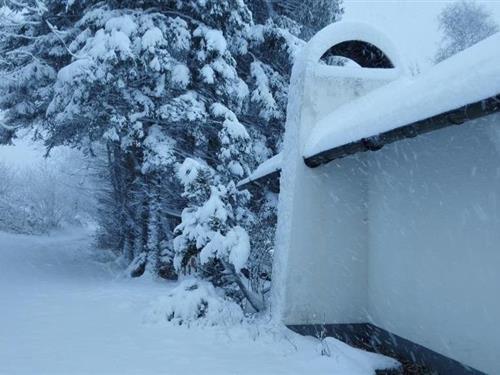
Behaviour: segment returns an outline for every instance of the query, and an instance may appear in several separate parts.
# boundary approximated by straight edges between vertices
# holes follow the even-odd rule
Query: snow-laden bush
[[[239,191],[231,177],[215,170],[203,162],[187,158],[179,169],[179,178],[184,186],[184,196],[188,201],[187,206],[182,213],[182,223],[175,228],[174,249],[174,265],[178,274],[193,275],[211,282],[214,286],[223,288],[227,296],[244,305],[244,300],[248,301],[254,311],[259,312],[264,310],[263,297],[251,289],[246,281],[245,271],[251,248],[248,233],[240,224],[246,222],[245,205],[249,198],[249,193],[245,191]]]
[[[85,226],[93,223],[94,201],[90,188],[90,184],[83,159],[78,153],[67,150],[57,150],[55,159],[39,159],[29,165],[12,165],[0,161],[0,230],[17,233],[32,234],[46,233],[52,230],[67,226]],[[5,149],[4,153],[10,152],[15,153],[17,148],[10,149]]]
[[[198,325],[207,326],[230,325],[241,323],[244,318],[243,312],[239,305],[225,296],[223,291],[214,287],[211,283],[193,278],[189,278],[184,280],[166,296],[160,298],[153,303],[147,314],[147,320],[155,323],[163,321],[171,322],[178,325]]]

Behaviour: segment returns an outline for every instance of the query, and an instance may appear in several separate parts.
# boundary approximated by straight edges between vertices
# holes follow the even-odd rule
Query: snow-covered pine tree
[[[52,87],[56,77],[56,66],[64,61],[62,47],[58,45],[57,36],[50,31],[48,22],[43,21],[42,16],[47,10],[43,3],[31,1],[26,4],[22,2],[9,2],[10,7],[2,7],[0,13],[0,93],[0,108],[6,109],[0,122],[0,142],[4,143],[8,142],[16,135],[16,131],[26,126],[35,127],[41,125],[52,91]]]
[[[151,247],[150,234],[159,237],[152,242],[161,244],[162,262],[169,259],[172,222],[166,224],[165,212],[179,211],[185,204],[181,186],[174,173],[178,163],[189,157],[202,159],[221,175],[218,156],[221,146],[220,135],[224,120],[210,109],[218,102],[234,115],[254,139],[251,157],[241,164],[240,177],[256,164],[277,151],[283,129],[287,82],[293,56],[301,41],[272,24],[254,25],[249,9],[241,1],[80,1],[48,0],[43,3],[35,1],[16,1],[13,7],[29,9],[13,24],[2,24],[1,48],[4,57],[0,67],[5,78],[2,82],[0,107],[6,110],[5,126],[1,128],[6,140],[14,134],[12,129],[26,125],[36,128],[46,141],[48,149],[63,144],[81,148],[103,165],[99,172],[107,187],[101,197],[101,238],[103,244],[121,250],[126,260],[133,263],[131,274],[139,275],[146,269]]]
[[[293,57],[302,43],[288,31],[277,27],[271,19],[264,25],[254,25],[249,30],[247,41],[252,60],[247,67],[249,74],[247,80],[249,88],[248,109],[238,114],[246,123],[251,137],[234,112],[221,103],[214,103],[211,108],[212,115],[221,118],[223,126],[218,135],[219,150],[214,169],[189,159],[178,172],[185,187],[185,196],[188,200],[188,207],[183,213],[182,223],[177,227],[178,235],[174,242],[178,271],[194,272],[211,280],[214,284],[222,286],[234,297],[245,297],[256,310],[262,309],[262,290],[266,283],[258,281],[263,277],[268,281],[271,265],[272,245],[262,242],[266,234],[273,239],[276,216],[271,213],[267,222],[259,222],[256,213],[265,210],[275,212],[275,200],[270,200],[264,209],[261,201],[254,201],[251,212],[246,208],[248,200],[247,192],[239,192],[234,185],[246,175],[252,165],[266,159],[279,150],[285,117],[287,88]],[[237,252],[246,256],[239,256],[239,267],[230,260]],[[248,234],[243,225],[254,234],[252,241],[247,245]],[[243,280],[242,271],[246,271],[250,287]],[[200,188],[205,185],[212,186],[211,191],[204,191]],[[250,139],[254,140],[254,146],[250,146]],[[253,250],[246,253],[247,246]]]
[[[438,17],[439,28],[443,35],[439,48],[434,58],[435,62],[439,62],[475,44],[500,30],[498,25],[493,18],[491,13],[484,5],[471,0],[460,0],[446,5],[441,12]]]
[[[235,114],[220,103],[214,103],[210,109],[211,113],[223,123],[218,135],[220,148],[216,156],[218,160],[217,170],[191,159],[186,159],[179,171],[179,176],[185,188],[184,194],[188,200],[188,207],[183,212],[182,222],[177,229],[179,235],[174,239],[174,249],[176,253],[176,266],[179,271],[194,272],[212,281],[214,285],[226,287],[226,290],[234,290],[230,285],[235,284],[239,292],[245,296],[256,310],[262,310],[262,302],[242,283],[240,272],[246,264],[250,253],[250,242],[248,234],[239,223],[243,222],[246,215],[245,206],[249,198],[248,192],[237,190],[236,182],[248,173],[247,161],[251,160],[252,149],[249,135],[246,129],[238,120]]]
[[[251,5],[252,11],[257,13],[260,18],[271,18],[277,24],[290,30],[305,40],[309,40],[316,32],[331,23],[340,20],[343,13],[343,0],[253,0]]]
[[[235,55],[240,71],[247,72],[245,81],[250,89],[244,110],[235,113],[224,104],[216,103],[211,106],[211,115],[220,118],[223,125],[218,138],[219,150],[214,168],[189,160],[188,165],[184,165],[180,172],[189,204],[177,229],[178,235],[174,243],[176,255],[176,265],[179,271],[195,272],[209,279],[216,285],[224,286],[231,296],[239,298],[245,297],[256,310],[262,309],[262,300],[242,279],[243,264],[250,269],[258,268],[246,262],[250,254],[240,258],[240,266],[236,266],[230,259],[237,253],[246,253],[248,234],[242,227],[258,227],[256,216],[250,213],[243,202],[247,202],[246,192],[238,192],[234,183],[242,179],[257,162],[261,162],[277,152],[280,146],[285,116],[287,88],[293,57],[302,43],[288,31],[277,27],[270,19],[265,25],[253,25],[247,29],[244,42],[248,52],[241,56]],[[252,251],[265,251],[266,255],[253,256],[249,259],[259,259],[259,267],[270,268],[270,246],[261,246],[257,236],[251,245]],[[245,272],[246,277],[253,276],[260,278],[264,272]],[[261,231],[266,231],[273,237],[273,227],[261,227]],[[209,185],[213,188],[200,195],[202,185]],[[249,283],[253,286],[261,286],[259,281]],[[264,266],[261,262],[262,258],[267,262]],[[253,139],[253,148],[248,142]],[[248,64],[248,53],[252,57]],[[191,174],[201,176],[189,178]],[[244,120],[247,130],[242,124]],[[258,210],[259,203],[254,207]]]
[[[263,309],[263,300],[249,288],[247,282],[243,281],[241,271],[246,264],[250,253],[250,240],[246,230],[237,224],[240,219],[242,206],[239,201],[248,199],[247,192],[241,192],[237,190],[233,181],[227,182],[227,176],[221,175],[202,162],[187,158],[179,169],[179,176],[185,187],[185,195],[189,201],[188,207],[183,211],[182,222],[176,229],[178,236],[174,239],[175,265],[178,272],[186,274],[195,274],[210,281],[216,286],[223,287],[228,295],[240,301],[245,297],[257,312]]]
[[[251,232],[249,262],[250,276],[265,274],[270,268],[272,228],[274,198],[253,200],[249,211],[246,196],[235,189],[235,183],[261,162],[280,150],[285,118],[288,80],[294,56],[303,43],[294,34],[298,33],[298,23],[284,16],[276,15],[273,7],[255,23],[246,3],[238,0],[141,1],[53,0],[18,0],[10,3],[13,10],[26,10],[11,17],[14,21],[0,25],[1,74],[0,93],[0,109],[7,112],[1,131],[4,142],[15,134],[15,130],[23,126],[35,128],[46,141],[48,149],[64,143],[81,149],[95,158],[95,169],[102,183],[100,193],[100,243],[121,252],[131,274],[137,277],[146,271],[174,278],[174,254],[172,232],[177,223],[171,214],[187,207],[195,212],[213,198],[223,202],[228,218],[218,231],[224,237],[237,238],[243,245],[247,236],[243,226]],[[181,193],[190,189],[177,178],[179,167],[186,160],[197,160],[210,172],[198,186],[200,197]],[[233,274],[240,276],[238,266],[224,257],[211,257],[235,266]],[[189,227],[189,215],[183,215],[180,234]],[[264,225],[258,221],[258,215],[266,210],[268,219]],[[232,247],[226,247],[226,254],[232,254]],[[231,284],[242,279],[233,277]]]

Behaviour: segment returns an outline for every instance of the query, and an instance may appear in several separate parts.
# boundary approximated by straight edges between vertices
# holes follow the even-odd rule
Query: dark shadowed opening
[[[364,68],[380,68],[389,69],[394,68],[394,65],[384,52],[374,45],[367,42],[356,40],[351,40],[337,44],[332,47],[322,56],[321,60],[327,61],[332,57],[343,57],[353,61]]]

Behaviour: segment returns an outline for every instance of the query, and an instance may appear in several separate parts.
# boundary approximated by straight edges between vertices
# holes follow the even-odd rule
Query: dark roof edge
[[[391,130],[372,137],[364,138],[358,141],[350,143],[324,151],[304,159],[305,164],[309,167],[314,168],[331,161],[361,152],[380,150],[384,145],[392,143],[403,139],[410,138],[454,125],[460,125],[467,121],[475,119],[492,114],[496,112],[500,112],[500,93],[496,95],[480,101],[468,104],[457,109],[452,110],[406,125]]]
[[[272,172],[262,176],[254,180],[250,180],[238,186],[238,190],[242,190],[247,189],[254,187],[268,186],[272,192],[279,193],[280,188],[279,183],[281,173],[281,169],[277,169]]]

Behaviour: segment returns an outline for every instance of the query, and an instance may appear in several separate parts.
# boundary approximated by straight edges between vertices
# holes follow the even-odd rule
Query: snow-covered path
[[[208,374],[373,374],[373,363],[384,363],[384,358],[375,358],[340,346],[333,348],[331,357],[320,357],[317,340],[298,336],[279,329],[275,331],[264,326],[244,327],[189,328],[148,322],[145,318],[148,305],[171,289],[172,284],[117,278],[104,262],[98,260],[96,252],[91,250],[88,233],[80,231],[49,237],[32,237],[0,233],[0,375],[26,374],[47,375],[65,374]]]

